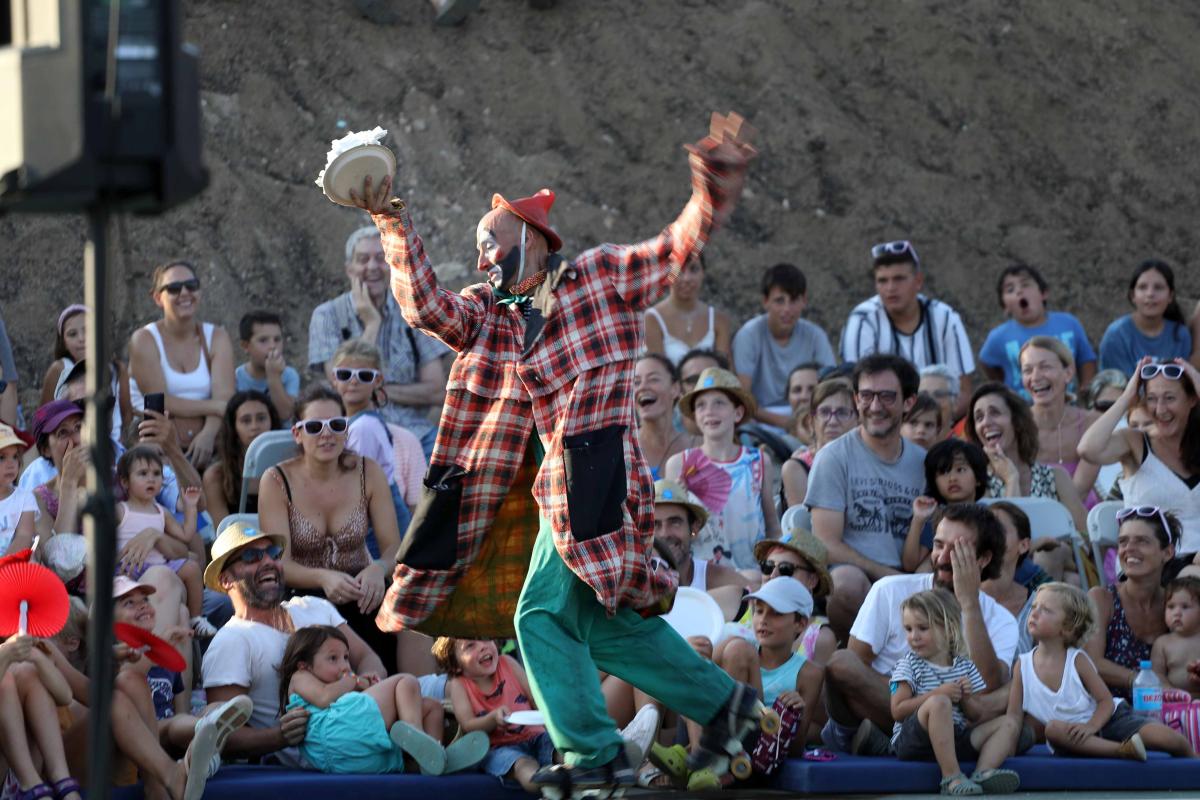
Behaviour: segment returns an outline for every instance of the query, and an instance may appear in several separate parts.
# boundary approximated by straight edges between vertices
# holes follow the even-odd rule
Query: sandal
[[[78,781],[71,776],[51,784],[54,797],[58,800],[62,800],[71,794],[75,794],[81,798],[83,797],[82,788]]]
[[[1020,777],[1015,771],[1007,769],[991,769],[982,771],[977,771],[971,775],[970,780],[978,784],[985,794],[1007,794],[1016,791],[1020,784]]]
[[[665,790],[673,788],[674,784],[670,775],[653,764],[649,764],[638,774],[637,781],[639,787],[650,789],[656,789]]]
[[[943,795],[960,796],[981,795],[983,791],[980,785],[969,778],[964,773],[960,772],[956,774],[942,779],[939,785],[939,793]]]
[[[41,800],[41,798],[53,798],[54,794],[50,786],[44,783],[39,783],[26,790],[19,790],[15,796],[16,800]]]

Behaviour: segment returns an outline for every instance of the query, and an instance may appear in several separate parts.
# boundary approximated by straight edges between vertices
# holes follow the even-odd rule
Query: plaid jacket
[[[490,284],[473,285],[456,294],[440,287],[405,208],[374,215],[391,269],[391,285],[406,320],[460,353],[449,375],[444,408],[431,461],[431,471],[452,464],[465,471],[453,563],[446,569],[419,569],[400,562],[376,621],[387,630],[419,626],[446,602],[479,555],[499,507],[511,487],[531,435],[540,435],[546,454],[532,488],[541,513],[552,525],[556,547],[569,568],[592,588],[610,614],[622,606],[662,610],[676,586],[674,573],[649,568],[653,539],[653,486],[637,441],[631,390],[633,363],[643,346],[643,311],[661,297],[692,252],[700,250],[734,198],[720,197],[719,169],[702,151],[691,155],[693,193],[679,218],[654,238],[636,245],[600,245],[551,271],[541,292],[549,295],[544,327],[523,355],[525,318],[519,308],[497,303]],[[619,425],[627,488],[620,529],[578,541],[572,532],[564,440]],[[527,552],[518,577],[503,590],[519,594],[528,561]],[[495,631],[477,631],[474,635],[495,635]]]

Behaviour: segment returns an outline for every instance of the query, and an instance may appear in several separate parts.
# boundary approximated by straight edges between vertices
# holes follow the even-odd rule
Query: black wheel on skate
[[[730,772],[737,780],[746,780],[752,775],[752,763],[748,755],[743,752],[732,759],[730,763]]]
[[[772,709],[768,708],[763,711],[759,721],[759,726],[761,731],[768,735],[775,735],[780,730],[781,724],[779,714]]]

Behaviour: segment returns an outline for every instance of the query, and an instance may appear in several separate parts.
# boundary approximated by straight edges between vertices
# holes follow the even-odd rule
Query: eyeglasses
[[[1184,372],[1184,368],[1177,364],[1169,364],[1152,363],[1142,366],[1139,373],[1142,380],[1149,380],[1160,374],[1165,378],[1169,380],[1180,380]]]
[[[825,421],[831,420],[843,421],[847,421],[853,417],[855,413],[854,409],[843,407],[832,408],[824,406],[816,408],[815,414],[818,419]]]
[[[364,368],[357,369],[345,368],[335,368],[333,372],[335,379],[340,382],[349,382],[353,377],[357,378],[358,382],[364,384],[373,383],[380,374],[379,370]]]
[[[192,278],[186,280],[170,282],[159,287],[158,292],[164,291],[173,296],[177,296],[185,289],[194,294],[200,289],[200,282],[198,278]]]
[[[276,544],[271,544],[264,548],[247,548],[240,551],[231,559],[244,564],[254,564],[262,561],[264,557],[268,557],[274,561],[278,561],[281,557],[283,552],[283,548]]]
[[[1105,400],[1094,403],[1093,406],[1094,410],[1102,412],[1105,412],[1113,406],[1115,401],[1109,400]]]
[[[337,435],[344,434],[348,430],[349,420],[345,417],[335,417],[328,419],[313,419],[296,422],[292,429],[300,429],[306,434],[312,436],[320,435],[326,429]]]
[[[765,577],[773,574],[777,569],[780,576],[785,577],[792,577],[796,571],[810,572],[810,571],[805,565],[786,562],[776,562],[772,560],[764,560],[759,562],[760,570]]]
[[[1170,538],[1171,534],[1171,527],[1163,511],[1157,506],[1141,506],[1137,507],[1127,507],[1120,510],[1116,513],[1116,519],[1119,524],[1135,515],[1141,518],[1151,518],[1157,516],[1164,530]]]
[[[919,266],[919,259],[913,246],[908,240],[898,240],[874,245],[871,249],[871,255],[873,259],[877,261],[889,256],[910,256],[914,264]]]
[[[856,391],[856,397],[860,405],[866,407],[870,407],[877,398],[881,405],[886,408],[893,406],[896,402],[899,396],[898,392],[889,390],[879,391],[865,390]]]

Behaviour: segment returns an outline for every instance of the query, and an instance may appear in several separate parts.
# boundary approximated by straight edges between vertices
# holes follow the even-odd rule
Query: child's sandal
[[[39,783],[26,790],[20,790],[15,796],[16,800],[40,800],[43,798],[54,798],[54,793],[50,786],[44,783]]]
[[[54,797],[58,800],[62,800],[69,795],[74,794],[82,798],[83,794],[81,785],[77,780],[71,777],[68,777],[56,782],[51,785]]]
[[[953,796],[964,796],[979,795],[983,793],[981,786],[969,778],[964,773],[960,772],[956,774],[942,779],[939,788],[939,794]]]
[[[1019,776],[1015,771],[1007,769],[991,769],[982,771],[977,771],[971,775],[970,780],[978,784],[985,794],[1007,794],[1016,791],[1020,784]]]

